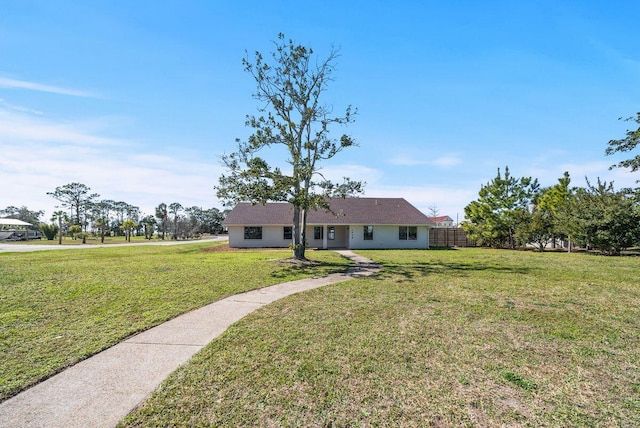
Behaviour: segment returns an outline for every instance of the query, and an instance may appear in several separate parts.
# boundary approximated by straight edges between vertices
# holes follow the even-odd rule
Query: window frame
[[[319,240],[324,239],[324,227],[322,226],[314,226],[313,233],[314,231],[314,240]]]
[[[244,229],[244,239],[247,240],[262,240],[263,233],[263,229],[262,226],[245,226]]]
[[[330,240],[335,240],[335,226],[328,226],[327,231],[327,239]]]
[[[399,226],[398,237],[399,240],[404,241],[413,241],[417,240],[418,230],[417,231],[417,226]]]
[[[372,225],[364,225],[363,228],[363,240],[370,241],[374,240],[374,226]]]
[[[292,240],[293,238],[293,227],[291,226],[284,226],[283,229],[283,240]]]

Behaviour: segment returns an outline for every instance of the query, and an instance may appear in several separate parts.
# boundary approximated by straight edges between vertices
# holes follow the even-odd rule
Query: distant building
[[[43,234],[38,230],[31,230],[27,228],[32,224],[17,219],[5,218],[0,218],[0,240],[17,241],[33,239],[41,239]]]
[[[447,228],[454,227],[454,221],[451,217],[447,216],[439,216],[437,217],[428,217],[428,219],[430,223],[429,225],[434,228]]]

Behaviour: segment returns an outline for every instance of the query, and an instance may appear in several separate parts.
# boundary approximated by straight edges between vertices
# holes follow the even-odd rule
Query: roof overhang
[[[34,226],[30,223],[29,223],[16,219],[4,218],[0,218],[0,225],[21,226]]]

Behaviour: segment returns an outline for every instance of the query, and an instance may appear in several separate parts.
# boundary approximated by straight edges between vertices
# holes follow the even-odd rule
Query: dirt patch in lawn
[[[322,263],[321,262],[314,260],[304,259],[302,260],[291,257],[283,260],[280,260],[280,263],[287,263],[300,265],[305,266],[314,266],[319,265]]]

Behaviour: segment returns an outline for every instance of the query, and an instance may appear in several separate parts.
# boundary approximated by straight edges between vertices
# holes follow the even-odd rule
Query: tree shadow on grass
[[[280,261],[280,266],[281,268],[274,271],[270,274],[271,277],[282,280],[291,280],[292,276],[297,276],[301,274],[307,277],[316,277],[325,276],[334,273],[345,273],[351,266],[336,262],[326,262],[310,261],[310,263],[288,263],[285,261]]]
[[[371,277],[372,279],[383,280],[388,280],[392,279],[397,282],[409,282],[419,278],[423,278],[433,275],[446,275],[454,277],[468,277],[473,272],[487,272],[499,274],[515,274],[524,275],[529,274],[533,271],[530,267],[520,266],[502,266],[490,263],[480,263],[476,262],[472,263],[456,262],[417,262],[397,263],[381,262],[382,269],[378,274]]]

